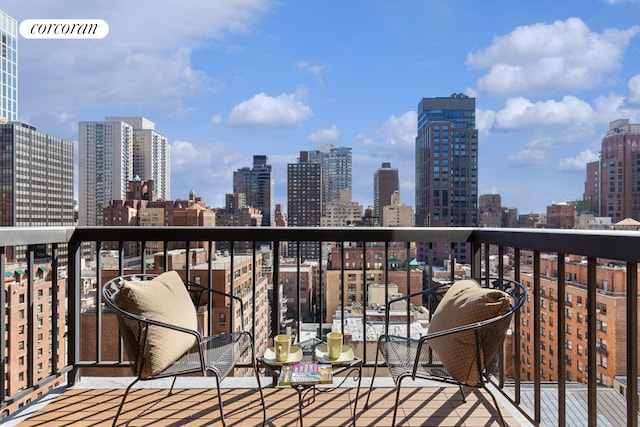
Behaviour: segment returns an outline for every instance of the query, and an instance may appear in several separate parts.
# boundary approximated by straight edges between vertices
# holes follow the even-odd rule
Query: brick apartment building
[[[152,180],[146,181],[136,179],[128,183],[127,199],[110,201],[109,206],[104,208],[102,222],[104,226],[130,226],[153,227],[176,226],[194,226],[211,227],[216,225],[216,212],[206,206],[204,200],[191,191],[187,200],[178,199],[174,201],[158,200],[154,192],[154,184]],[[123,242],[125,256],[138,256],[141,249],[136,242]],[[146,253],[152,253],[164,251],[164,244],[160,241],[150,241],[145,244]],[[103,242],[102,249],[107,250],[114,250],[119,249],[119,242]],[[168,250],[184,247],[184,242],[169,242]],[[190,248],[205,248],[208,242],[190,242]]]
[[[279,276],[282,286],[282,295],[287,299],[287,319],[297,319],[299,310],[301,315],[300,317],[303,322],[310,322],[314,321],[314,301],[313,296],[317,281],[317,263],[306,262],[299,264],[282,260],[279,266]],[[298,287],[300,291],[299,298],[297,291]]]
[[[28,272],[26,266],[19,264],[12,264],[8,262],[4,279],[4,285],[6,300],[6,328],[8,346],[5,350],[6,368],[4,383],[6,396],[16,395],[22,390],[35,385],[28,383],[29,371],[33,372],[35,382],[48,377],[50,373],[65,365],[66,361],[65,318],[66,314],[65,299],[65,288],[63,280],[58,280],[56,313],[54,314],[53,297],[54,287],[52,283],[51,264],[35,264],[33,272]],[[3,408],[3,413],[10,414],[65,382],[65,378],[60,378],[41,389]],[[30,366],[28,354],[30,348],[34,357]],[[32,279],[33,295],[29,295],[30,281]],[[33,299],[32,306],[29,299]],[[57,331],[54,325],[58,325]]]
[[[573,204],[562,202],[563,203],[554,204],[546,208],[547,217],[546,222],[546,228],[571,229],[575,228],[576,218],[575,208]]]
[[[555,257],[542,255],[540,265],[542,276],[540,285],[541,299],[540,315],[541,355],[541,381],[557,381],[559,375],[564,375],[567,381],[586,383],[586,376],[588,356],[587,351],[587,265],[581,257],[571,256],[566,259],[565,266],[566,291],[564,296],[558,295],[557,288],[558,263]],[[626,274],[624,266],[619,266],[602,261],[597,267],[595,283],[597,287],[596,312],[596,346],[597,382],[611,388],[614,384],[614,376],[626,373]],[[533,380],[534,376],[533,345],[533,297],[530,297],[521,310],[522,333],[521,364],[521,378],[526,381]],[[563,301],[565,306],[566,327],[564,333],[557,336],[557,318],[559,307]],[[530,294],[533,290],[533,278],[532,271],[521,273],[521,283],[527,287]],[[558,351],[565,351],[565,372],[559,374],[556,363]],[[561,338],[565,342],[557,342]]]
[[[408,284],[407,277],[406,265],[414,259],[415,253],[415,247],[411,247],[408,252],[404,244],[397,244],[393,242],[388,245],[388,260],[385,254],[385,246],[368,243],[364,251],[361,245],[352,245],[342,248],[334,246],[331,251],[326,273],[323,277],[324,283],[324,290],[325,312],[323,317],[325,322],[330,322],[336,311],[342,304],[341,284],[343,284],[345,306],[357,303],[366,306],[366,302],[364,298],[364,288],[371,284],[386,284],[385,271],[385,263],[387,263],[388,284],[396,284],[400,294],[419,292],[423,287],[423,271],[413,267],[409,272]],[[412,302],[417,305],[422,305],[422,301],[417,297]],[[341,269],[343,264],[343,253],[344,255],[344,276]],[[366,272],[362,270],[366,265]]]

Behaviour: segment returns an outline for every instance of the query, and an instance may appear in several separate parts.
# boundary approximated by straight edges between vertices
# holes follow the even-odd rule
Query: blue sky
[[[266,154],[275,171],[276,203],[286,204],[286,164],[295,162],[299,152],[328,144],[353,148],[353,199],[366,206],[372,204],[374,172],[384,161],[399,169],[402,204],[414,205],[414,149],[417,105],[423,97],[447,96],[461,92],[476,98],[479,139],[479,194],[501,193],[503,205],[518,208],[519,212],[544,212],[547,205],[583,197],[586,163],[597,159],[600,143],[610,121],[623,117],[640,124],[640,0],[487,1],[371,0],[280,1],[264,0],[104,1],[7,1],[0,8],[19,21],[38,18],[101,18],[109,24],[109,36],[99,40],[19,40],[19,118],[55,136],[77,141],[78,120],[101,120],[110,115],[145,116],[172,144],[172,198],[186,198],[192,189],[213,207],[223,207],[225,194],[232,191],[232,171],[252,164],[253,154]]]

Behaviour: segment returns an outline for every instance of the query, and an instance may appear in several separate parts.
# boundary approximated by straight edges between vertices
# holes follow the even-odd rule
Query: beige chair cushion
[[[177,272],[171,271],[162,274],[149,281],[127,281],[113,299],[117,306],[128,312],[150,319],[197,331],[198,327],[197,316],[194,306],[183,281]],[[142,379],[157,376],[196,344],[196,338],[192,335],[162,327],[150,325],[147,332],[147,343],[144,353],[139,356],[138,363],[142,362],[142,370],[139,374]],[[126,334],[122,335],[126,339]]]
[[[435,311],[429,326],[429,334],[490,319],[509,312],[511,297],[501,290],[482,288],[475,280],[461,280],[454,283],[447,292]],[[428,343],[443,363],[445,369],[453,379],[461,383],[472,386],[478,385],[480,379],[475,341],[475,332],[471,330],[428,340]],[[482,347],[491,349],[492,354],[485,353],[482,357],[493,358],[504,336],[504,330],[493,334],[484,334],[490,337],[485,339]]]

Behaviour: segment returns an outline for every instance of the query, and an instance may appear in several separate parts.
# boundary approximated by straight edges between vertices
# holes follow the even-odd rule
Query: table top
[[[361,359],[353,355],[353,351],[347,346],[343,346],[343,352],[340,359],[334,360],[328,359],[326,352],[326,343],[317,338],[312,338],[292,345],[299,347],[302,352],[302,359],[295,363],[329,363],[336,367],[341,366],[352,366],[361,363]],[[257,358],[263,364],[272,367],[276,367],[291,362],[276,362],[275,359],[266,358],[263,356]]]

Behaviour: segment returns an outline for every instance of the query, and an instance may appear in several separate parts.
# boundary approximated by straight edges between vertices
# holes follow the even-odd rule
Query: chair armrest
[[[399,297],[391,299],[386,303],[386,308],[388,312],[391,304],[400,301],[412,298],[418,296],[423,296],[436,293],[440,291],[445,291],[450,284],[451,283],[446,283],[425,289],[425,290],[406,295],[403,295]]]
[[[391,299],[385,304],[385,333],[388,333],[388,327],[390,322],[389,317],[390,310],[393,303],[405,300],[409,301],[416,296],[420,296],[424,297],[430,295],[436,295],[440,293],[443,295],[450,285],[450,283],[446,283],[444,284],[438,285],[421,291]]]
[[[189,281],[185,281],[185,285],[188,291],[192,298],[195,307],[204,306],[206,303],[203,302],[201,297],[204,292],[213,293],[224,296],[233,300],[239,303],[241,312],[241,324],[242,330],[245,330],[244,317],[244,306],[243,302],[241,298],[235,295],[216,289],[211,288]]]

